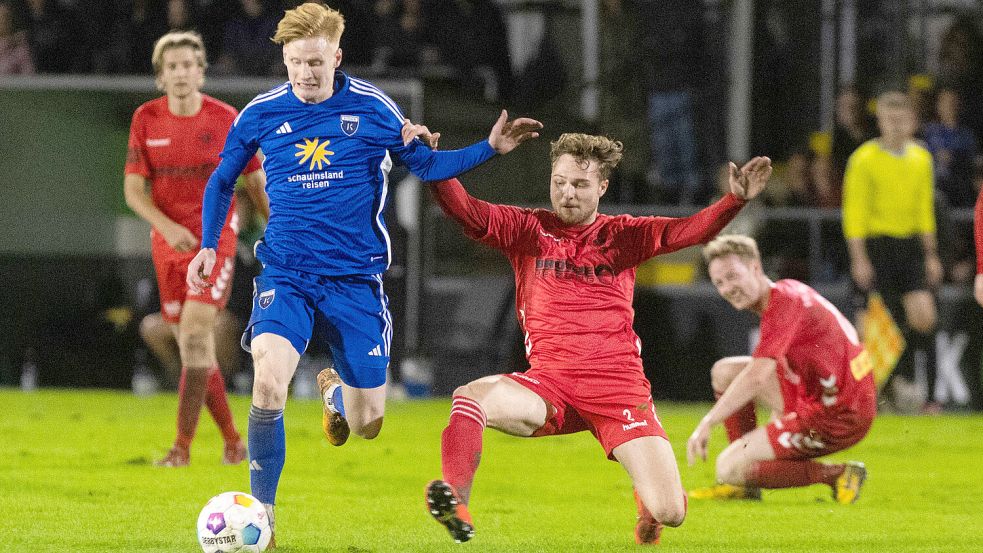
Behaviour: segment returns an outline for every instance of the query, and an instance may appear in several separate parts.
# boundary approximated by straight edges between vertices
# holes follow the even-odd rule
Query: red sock
[[[210,369],[207,384],[206,406],[222,433],[224,441],[228,444],[236,444],[240,439],[240,435],[237,431],[227,398],[225,382],[219,367],[215,365]]]
[[[733,442],[756,428],[756,416],[754,402],[749,402],[729,417],[724,420],[724,424],[729,442]],[[715,391],[715,396],[718,400],[722,393],[716,392]]]
[[[844,464],[827,464],[814,461],[774,460],[772,461],[759,461],[752,465],[747,480],[747,486],[771,489],[778,488],[800,487],[818,483],[824,483],[833,487],[837,479],[844,471]]]
[[[464,503],[468,503],[472,483],[480,461],[482,446],[482,434],[487,422],[485,414],[478,401],[462,396],[454,396],[448,425],[442,433],[441,448],[442,473],[444,480],[454,487]]]
[[[189,449],[195,434],[201,409],[205,399],[207,370],[199,369],[189,369],[182,367],[178,390],[179,402],[177,416],[177,437],[175,445],[184,449]]]

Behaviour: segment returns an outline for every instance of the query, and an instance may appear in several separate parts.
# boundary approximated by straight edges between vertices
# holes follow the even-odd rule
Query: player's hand
[[[186,282],[189,289],[193,294],[200,294],[206,289],[211,287],[210,276],[215,265],[216,261],[216,253],[214,249],[210,248],[204,248],[199,251],[189,264],[186,278]]]
[[[874,269],[869,259],[863,259],[852,262],[850,268],[851,275],[854,281],[859,288],[864,291],[869,291],[873,288],[875,274]]]
[[[974,281],[974,295],[975,299],[980,306],[983,306],[983,274],[977,274]]]
[[[943,277],[943,268],[940,260],[937,254],[926,255],[925,262],[925,268],[926,282],[930,288],[935,288],[941,284]]]
[[[542,122],[529,118],[520,118],[513,121],[508,121],[508,113],[504,108],[492,129],[488,139],[490,144],[498,154],[503,155],[508,153],[527,140],[539,137],[538,130],[543,128]]]
[[[427,126],[414,124],[408,119],[404,119],[404,123],[401,132],[404,146],[408,145],[415,138],[419,138],[432,149],[435,150],[438,148],[438,142],[441,135],[439,132],[435,133],[431,133]]]
[[[752,159],[739,168],[733,162],[729,162],[729,183],[731,192],[745,200],[750,200],[758,196],[765,186],[772,172],[771,159],[764,156],[759,156]]]
[[[193,251],[198,245],[198,238],[189,230],[180,224],[174,223],[173,225],[158,229],[166,241],[175,251],[183,253]]]
[[[692,466],[698,458],[705,461],[707,457],[708,443],[710,435],[710,427],[705,422],[701,421],[687,441],[687,460],[689,465]]]

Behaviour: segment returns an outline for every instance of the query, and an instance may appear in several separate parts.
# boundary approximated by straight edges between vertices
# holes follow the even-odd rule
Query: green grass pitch
[[[644,550],[632,543],[634,510],[628,478],[618,464],[607,461],[590,434],[538,439],[519,439],[488,431],[472,500],[477,536],[468,544],[455,544],[424,510],[423,487],[439,473],[439,439],[449,411],[449,400],[390,403],[382,436],[372,442],[353,438],[344,448],[333,448],[320,435],[320,403],[291,400],[286,411],[287,463],[280,485],[277,514],[279,551],[286,553],[329,552],[607,552]],[[151,460],[163,454],[173,438],[176,398],[172,393],[143,398],[124,393],[99,391],[42,391],[28,394],[0,389],[2,449],[0,459],[0,552],[198,552],[194,526],[198,511],[214,493],[249,489],[247,467],[220,465],[221,439],[205,411],[188,469],[153,468]],[[863,460],[871,471],[860,501],[851,507],[834,504],[825,486],[766,492],[763,502],[692,502],[684,526],[664,532],[662,550],[685,552],[833,552],[983,551],[983,417],[977,416],[879,417],[866,441],[834,458]],[[659,413],[674,444],[686,488],[712,484],[712,464],[685,467],[685,441],[706,405],[659,404]],[[244,433],[248,398],[232,397],[233,409]],[[725,439],[719,428],[711,440],[714,455],[723,447]]]

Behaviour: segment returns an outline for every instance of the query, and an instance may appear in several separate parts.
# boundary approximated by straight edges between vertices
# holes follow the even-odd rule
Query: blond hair
[[[569,154],[580,162],[596,161],[598,165],[598,172],[602,181],[608,179],[612,171],[619,163],[623,154],[623,145],[620,141],[616,141],[606,137],[576,133],[563,133],[557,141],[551,142],[551,164],[555,164],[556,160],[564,154]]]
[[[737,256],[745,262],[756,261],[760,261],[760,254],[756,242],[753,238],[741,235],[730,234],[728,235],[720,235],[705,246],[703,250],[703,255],[704,259],[708,265],[715,259],[727,256],[732,254]]]
[[[178,48],[187,47],[192,49],[199,66],[203,69],[207,68],[207,63],[204,43],[201,35],[193,31],[173,31],[163,35],[155,42],[152,54],[152,65],[156,76],[159,76],[163,69],[163,56],[166,51]]]
[[[902,92],[895,90],[891,90],[878,95],[876,102],[876,111],[879,115],[883,109],[902,109],[911,110],[912,106],[910,98]]]
[[[291,10],[287,10],[277,26],[276,33],[272,39],[276,44],[284,45],[295,40],[318,37],[325,37],[334,42],[339,41],[344,31],[345,24],[343,15],[338,11],[316,2],[307,2]]]

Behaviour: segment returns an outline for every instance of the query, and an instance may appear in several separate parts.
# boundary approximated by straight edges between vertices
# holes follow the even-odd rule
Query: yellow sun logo
[[[312,140],[305,139],[303,145],[299,144],[294,144],[300,151],[295,153],[295,157],[302,157],[298,164],[302,165],[310,161],[309,170],[313,170],[317,165],[317,170],[321,170],[323,164],[330,165],[330,161],[328,160],[328,156],[334,155],[334,152],[326,149],[330,142],[330,140],[325,139],[323,143],[319,143],[319,137]]]

